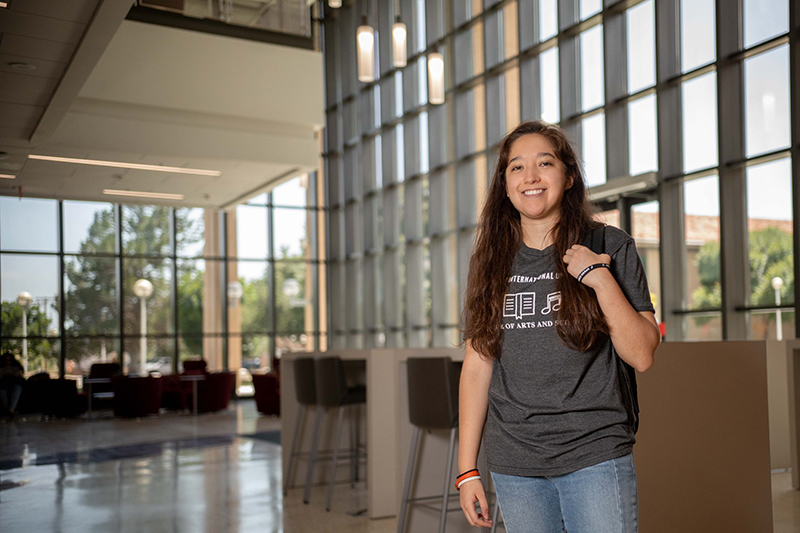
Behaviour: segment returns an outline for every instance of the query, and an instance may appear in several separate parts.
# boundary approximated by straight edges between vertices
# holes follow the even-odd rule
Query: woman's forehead
[[[545,137],[539,134],[527,134],[515,140],[511,145],[509,151],[509,160],[517,156],[524,155],[529,155],[550,154],[555,156],[555,149],[552,143]]]

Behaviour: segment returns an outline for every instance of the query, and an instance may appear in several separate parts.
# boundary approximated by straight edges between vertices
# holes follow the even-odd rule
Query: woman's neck
[[[555,221],[527,221],[522,219],[522,229],[523,241],[527,247],[542,250],[553,244],[555,235],[552,230],[555,226]]]

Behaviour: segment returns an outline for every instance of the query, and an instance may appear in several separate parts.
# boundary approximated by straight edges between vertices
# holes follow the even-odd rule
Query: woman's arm
[[[583,278],[582,283],[594,289],[601,309],[606,319],[613,345],[620,357],[639,372],[643,372],[651,367],[654,361],[654,353],[660,342],[661,336],[653,313],[648,311],[644,312],[637,312],[628,301],[610,270],[606,268],[598,268],[590,272]],[[589,249],[580,245],[574,245],[566,254],[564,259],[568,266],[569,273],[576,277],[589,265],[600,262],[610,265],[611,257],[607,254],[595,254]]]
[[[477,467],[477,462],[488,406],[488,394],[494,360],[479,353],[473,349],[469,340],[467,340],[465,357],[461,375],[459,393],[459,453],[458,458],[459,474]],[[489,509],[482,483],[477,480],[466,482],[460,489],[460,500],[462,509],[470,525],[480,527],[491,527],[492,523],[489,517]],[[476,513],[475,502],[480,504],[481,514]]]

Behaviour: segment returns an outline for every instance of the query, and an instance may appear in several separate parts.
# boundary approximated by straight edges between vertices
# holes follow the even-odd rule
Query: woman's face
[[[554,224],[558,219],[564,192],[572,186],[572,179],[567,177],[565,164],[554,156],[556,152],[549,140],[538,134],[528,134],[513,142],[509,155],[509,161],[505,172],[507,193],[512,203],[520,214],[522,223],[538,222]]]

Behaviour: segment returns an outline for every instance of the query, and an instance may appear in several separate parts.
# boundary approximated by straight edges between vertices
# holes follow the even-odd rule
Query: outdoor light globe
[[[772,287],[775,291],[779,291],[783,286],[784,283],[781,277],[775,277],[771,280],[771,285]]]
[[[153,287],[152,283],[145,279],[140,279],[135,282],[133,289],[134,294],[139,298],[145,299],[151,296],[153,292]]]
[[[33,299],[31,294],[27,291],[23,291],[18,294],[17,299],[17,303],[22,307],[26,309],[31,305]]]
[[[232,301],[236,301],[243,296],[244,291],[242,284],[238,281],[233,281],[228,283],[227,288],[227,294],[228,298]]]
[[[293,278],[289,278],[284,281],[282,289],[284,294],[291,299],[296,298],[300,293],[301,288],[299,282]]]

